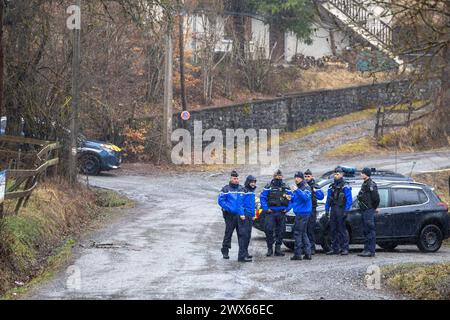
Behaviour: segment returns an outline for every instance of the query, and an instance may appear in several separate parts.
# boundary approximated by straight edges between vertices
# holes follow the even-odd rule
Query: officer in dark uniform
[[[268,251],[266,255],[268,257],[273,255],[273,245],[275,242],[275,256],[284,256],[281,250],[282,241],[285,228],[285,213],[291,209],[291,205],[292,193],[288,186],[283,181],[282,171],[277,170],[274,175],[273,179],[263,190],[260,196],[261,207],[265,212],[265,229]],[[275,232],[275,240],[274,237],[274,230]]]
[[[255,197],[256,183],[257,181],[255,177],[250,174],[246,179],[244,186],[243,205],[245,217],[245,221],[241,219],[239,226],[239,237],[243,239],[243,248],[245,252],[241,254],[241,258],[246,257],[249,259],[253,257],[249,254],[248,249],[251,237],[253,222],[255,218],[256,210]],[[245,228],[241,228],[241,224],[245,224]]]
[[[345,255],[349,255],[349,240],[345,224],[346,212],[352,207],[352,200],[351,187],[345,182],[343,169],[338,166],[335,170],[334,182],[330,186],[328,190],[326,206],[326,213],[330,220],[330,229],[332,240],[332,249],[326,255],[334,255],[338,254]]]
[[[380,201],[377,185],[371,178],[371,168],[364,168],[360,174],[364,181],[357,197],[362,216],[363,233],[365,238],[364,248],[363,252],[357,255],[364,257],[375,257],[376,240],[375,217],[376,211],[379,205]]]
[[[243,207],[243,200],[244,188],[239,183],[239,177],[237,171],[232,171],[229,184],[223,187],[218,198],[218,203],[222,210],[226,227],[221,251],[224,259],[229,259],[229,249],[231,249],[231,241],[234,230],[236,229],[238,234],[239,220],[245,218]],[[240,246],[243,245],[242,241],[239,242]],[[252,260],[246,258],[244,260]]]
[[[316,183],[311,170],[308,169],[304,174],[305,181],[306,181],[311,189],[312,208],[312,212],[309,218],[307,228],[307,233],[311,246],[311,254],[314,255],[316,250],[315,241],[315,229],[317,217],[317,204],[318,204],[317,200],[324,200],[324,194],[320,188]]]

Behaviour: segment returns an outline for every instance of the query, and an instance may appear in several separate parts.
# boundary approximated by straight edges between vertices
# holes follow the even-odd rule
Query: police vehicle
[[[375,217],[377,240],[377,245],[386,250],[393,250],[399,245],[415,244],[423,252],[435,252],[439,250],[443,241],[450,237],[450,217],[447,204],[443,202],[430,186],[410,181],[377,181],[380,197],[379,213]],[[353,205],[346,218],[346,227],[351,244],[363,244],[364,240],[361,213],[356,197],[360,190],[363,181],[349,180],[352,187]],[[325,207],[322,205],[317,208],[317,218],[315,230],[316,242],[321,245],[324,251],[328,251],[332,248],[329,229],[329,219],[325,213]],[[293,234],[294,214],[291,212],[286,215],[286,231],[284,237],[284,244],[289,248],[293,249],[294,245]]]
[[[375,181],[383,180],[392,181],[413,181],[412,177],[405,176],[401,174],[386,170],[378,170],[375,168],[371,168],[372,174],[371,178]],[[327,197],[327,192],[330,185],[334,180],[334,169],[325,173],[316,181],[319,188],[320,188],[326,197],[322,200],[318,200],[318,205],[325,205]],[[344,177],[347,182],[352,183],[358,181],[362,183],[362,179],[360,175],[361,171],[354,167],[342,165],[340,165],[344,173]],[[253,226],[260,231],[264,231],[264,226],[265,214],[260,208],[257,201],[256,219],[255,220]]]

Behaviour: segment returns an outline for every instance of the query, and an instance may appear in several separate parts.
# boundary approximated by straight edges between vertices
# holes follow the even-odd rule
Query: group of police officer
[[[265,186],[260,195],[261,208],[265,214],[265,223],[264,227],[268,250],[266,256],[285,256],[281,249],[285,225],[285,214],[292,209],[295,215],[295,221],[293,229],[295,243],[293,260],[310,260],[315,253],[315,243],[314,228],[317,217],[317,200],[323,200],[325,196],[315,181],[312,173],[309,169],[304,173],[300,171],[295,174],[295,185],[289,187],[283,181],[283,176],[280,170],[276,171],[271,182]],[[223,187],[218,198],[218,203],[222,210],[225,223],[225,232],[221,251],[224,259],[229,259],[229,253],[233,232],[237,231],[239,247],[238,262],[252,262],[252,257],[248,251],[252,228],[256,210],[256,178],[251,175],[247,177],[244,186],[239,185],[239,174],[232,170],[229,184]],[[334,180],[328,189],[325,210],[330,223],[331,249],[326,255],[349,255],[349,240],[345,224],[346,214],[352,206],[352,198],[351,187],[344,179],[344,173],[342,167],[336,167],[334,175]],[[368,168],[364,168],[361,172],[363,183],[357,198],[362,214],[362,222],[365,239],[364,250],[358,255],[364,257],[374,257],[376,242],[375,217],[380,200],[376,183],[370,178],[372,171]]]

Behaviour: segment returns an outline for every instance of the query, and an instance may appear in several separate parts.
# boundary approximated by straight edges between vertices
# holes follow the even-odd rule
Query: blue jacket
[[[252,218],[255,216],[256,207],[255,200],[255,189],[257,189],[250,186],[250,182],[255,180],[257,179],[252,176],[248,176],[246,182],[245,182],[243,198],[243,207],[245,216]]]
[[[244,215],[243,204],[242,206],[243,201],[243,197],[244,191],[243,187],[240,185],[235,185],[230,183],[223,187],[220,194],[219,193],[218,202],[219,206],[221,207],[223,211],[236,215]]]
[[[279,212],[285,210],[286,210],[287,213],[292,207],[292,201],[289,201],[287,206],[270,206],[268,202],[268,200],[270,193],[274,191],[272,190],[275,188],[281,188],[283,189],[285,194],[292,196],[293,195],[291,191],[285,183],[281,181],[272,180],[272,182],[266,186],[263,190],[260,195],[260,199],[261,207],[266,212],[269,208],[273,211]]]
[[[293,210],[296,216],[300,215],[305,216],[311,215],[312,211],[312,198],[311,189],[309,185],[308,185],[306,181],[302,181],[301,183],[297,185],[298,189],[294,191],[293,196]]]
[[[330,186],[327,193],[327,199],[325,207],[326,211],[329,211],[330,208],[337,205],[342,208],[346,211],[349,211],[352,205],[353,200],[351,190],[352,190],[351,186],[347,183],[346,183],[344,179],[339,179],[341,180],[335,181],[330,185]],[[334,189],[338,188],[342,191],[339,193],[343,193],[342,199],[344,203],[340,204],[334,203],[333,197],[334,195]]]

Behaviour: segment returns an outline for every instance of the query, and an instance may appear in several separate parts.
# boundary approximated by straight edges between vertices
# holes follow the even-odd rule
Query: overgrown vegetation
[[[396,265],[382,268],[383,280],[388,287],[399,292],[410,296],[415,299],[432,300],[450,300],[450,262],[427,265],[413,263]]]
[[[12,203],[5,202],[6,215],[0,222],[0,295],[17,285],[23,286],[33,280],[45,278],[61,263],[68,260],[70,250],[73,246],[77,237],[90,226],[93,221],[97,221],[108,213],[104,208],[117,207],[132,204],[129,200],[109,190],[92,190],[82,186],[70,187],[66,184],[51,182],[46,182],[38,187],[33,193],[27,206],[22,209],[18,215],[11,214]]]

